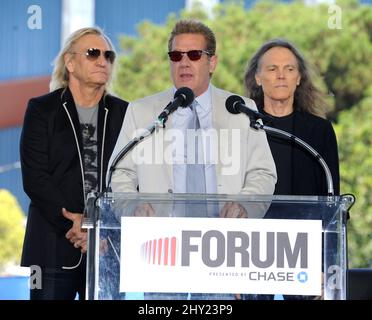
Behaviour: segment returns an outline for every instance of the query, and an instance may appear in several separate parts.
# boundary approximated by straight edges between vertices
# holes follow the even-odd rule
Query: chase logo
[[[300,283],[304,283],[308,281],[308,274],[305,272],[303,271],[297,274],[297,278]]]

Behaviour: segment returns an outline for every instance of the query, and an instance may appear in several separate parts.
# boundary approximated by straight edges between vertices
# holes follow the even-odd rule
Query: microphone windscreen
[[[230,95],[232,96],[228,97],[225,103],[226,108],[229,112],[233,114],[237,114],[240,113],[240,112],[237,107],[237,103],[245,104],[244,100],[239,96],[237,95]]]
[[[174,97],[175,99],[182,95],[184,97],[184,101],[182,102],[181,107],[185,107],[189,105],[193,102],[194,98],[194,94],[192,90],[190,88],[186,87],[181,87],[175,92]]]

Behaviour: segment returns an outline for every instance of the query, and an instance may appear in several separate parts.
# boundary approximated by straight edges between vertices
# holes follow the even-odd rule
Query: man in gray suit
[[[171,33],[168,44],[171,76],[174,87],[168,90],[130,103],[124,121],[111,161],[129,141],[154,122],[157,117],[168,103],[173,100],[174,92],[181,87],[189,87],[195,94],[194,107],[179,108],[169,116],[165,128],[158,128],[153,135],[146,138],[125,157],[119,161],[112,177],[112,191],[117,192],[138,192],[153,193],[193,193],[188,188],[188,166],[185,145],[190,142],[188,120],[193,117],[193,111],[196,110],[198,125],[202,134],[202,160],[204,171],[200,176],[200,184],[204,186],[204,193],[231,194],[272,194],[276,181],[276,169],[265,134],[249,127],[249,118],[242,114],[232,115],[225,109],[225,100],[233,94],[214,87],[210,81],[217,64],[216,43],[214,34],[206,25],[194,20],[180,20],[175,26]],[[227,203],[221,212],[221,216],[238,217],[246,213],[243,207],[235,203]],[[257,110],[255,103],[250,99],[244,98],[246,106]]]

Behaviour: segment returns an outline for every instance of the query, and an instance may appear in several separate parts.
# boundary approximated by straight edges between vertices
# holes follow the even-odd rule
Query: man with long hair
[[[283,39],[274,39],[263,44],[257,51],[249,62],[245,76],[245,86],[248,96],[255,101],[259,110],[271,116],[270,126],[292,133],[312,146],[323,157],[330,169],[333,179],[335,194],[339,194],[339,171],[338,150],[336,138],[332,125],[328,120],[324,119],[326,102],[323,94],[313,82],[308,64],[299,51],[293,44]],[[327,195],[327,186],[325,174],[316,159],[302,148],[292,142],[268,135],[268,140],[276,166],[278,178],[274,194],[287,195]]]

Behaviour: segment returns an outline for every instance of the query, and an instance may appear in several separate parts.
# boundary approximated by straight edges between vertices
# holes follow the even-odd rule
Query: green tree
[[[113,90],[126,100],[133,100],[163,90],[171,85],[167,55],[167,43],[170,31],[178,17],[185,18],[198,18],[210,26],[217,36],[217,51],[219,62],[212,80],[215,85],[244,95],[243,76],[247,63],[253,54],[262,43],[273,38],[285,38],[293,42],[304,54],[313,66],[319,85],[330,93],[330,117],[335,120],[339,111],[353,106],[365,97],[365,89],[372,81],[372,58],[372,7],[359,5],[357,0],[338,1],[341,30],[328,25],[335,13],[328,13],[329,6],[324,4],[309,6],[300,1],[287,4],[276,1],[261,1],[248,11],[241,2],[224,3],[216,7],[213,17],[209,18],[202,10],[200,6],[195,6],[192,11],[183,11],[178,15],[174,14],[170,15],[165,25],[156,25],[145,20],[138,28],[138,38],[123,37],[121,41],[122,54],[119,58],[119,69]]]
[[[349,240],[348,246],[350,266],[355,267],[372,267],[372,157],[372,132],[371,128],[372,118],[372,87],[370,87],[370,95],[364,99],[350,110],[341,112],[339,116],[339,120],[335,128],[339,144],[341,187],[343,192],[352,193],[356,196],[356,202],[350,211],[350,219],[348,224]]]
[[[16,199],[10,192],[4,189],[0,189],[0,273],[8,263],[19,263],[24,235],[25,229],[24,225],[25,219],[23,212]]]

